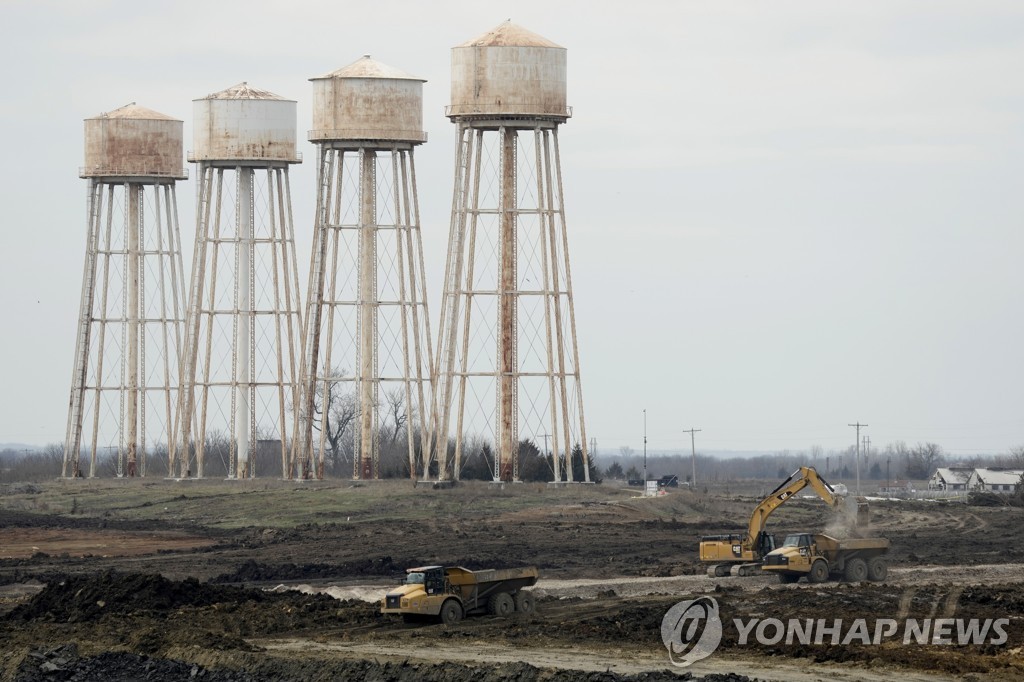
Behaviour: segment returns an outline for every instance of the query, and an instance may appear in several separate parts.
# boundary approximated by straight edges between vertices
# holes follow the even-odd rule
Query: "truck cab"
[[[441,594],[446,591],[444,569],[440,566],[430,566],[413,569],[408,570],[404,585],[414,585],[419,586],[425,594],[430,595]]]
[[[405,580],[401,585],[387,592],[384,601],[384,608],[395,609],[405,608],[410,610],[414,613],[427,613],[431,610],[427,600],[428,595],[438,595],[446,593],[444,568],[440,566],[427,566],[408,569]]]
[[[795,582],[802,575],[809,574],[812,563],[818,553],[814,535],[809,533],[789,534],[779,547],[767,553],[763,560],[763,570],[778,572],[781,582]]]

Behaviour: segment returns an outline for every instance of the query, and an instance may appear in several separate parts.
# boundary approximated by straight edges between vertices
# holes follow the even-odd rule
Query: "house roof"
[[[965,484],[976,470],[972,468],[938,468],[935,475],[939,476],[943,480],[948,484]]]
[[[974,477],[978,479],[983,485],[1014,485],[1020,483],[1024,470],[1019,469],[1009,470],[997,470],[982,468],[978,468],[974,470]]]

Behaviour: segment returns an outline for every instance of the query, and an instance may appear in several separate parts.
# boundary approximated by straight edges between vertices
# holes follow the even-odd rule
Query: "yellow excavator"
[[[707,574],[712,577],[760,575],[762,569],[761,560],[776,547],[774,536],[764,530],[769,515],[784,503],[808,486],[835,511],[847,511],[847,497],[841,494],[811,467],[800,467],[757,505],[750,518],[746,535],[735,534],[703,536],[700,543],[700,561],[708,565]],[[854,525],[858,527],[867,525],[869,521],[869,511],[867,503],[863,498],[857,498]]]

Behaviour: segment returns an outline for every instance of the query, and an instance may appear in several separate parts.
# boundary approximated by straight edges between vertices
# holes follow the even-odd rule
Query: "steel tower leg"
[[[66,435],[63,457],[62,477],[81,477],[80,458],[80,445],[82,430],[83,409],[92,318],[93,299],[95,292],[102,195],[102,184],[90,179],[88,189],[87,226],[86,250],[80,306]]]
[[[375,446],[377,405],[377,291],[376,287],[377,257],[376,178],[376,152],[364,148],[360,153],[360,171],[358,257],[359,279],[359,370],[358,377],[359,391],[359,467],[354,478],[359,479],[374,478],[374,469],[379,455]]]
[[[516,184],[517,170],[517,133],[515,129],[504,127],[500,129],[501,146],[500,245],[499,256],[500,264],[499,287],[498,374],[496,383],[499,387],[499,421],[498,440],[495,455],[495,481],[512,481],[515,477],[515,471],[518,458],[518,441],[516,435],[518,416],[515,403],[518,378],[518,370],[516,358],[518,294],[517,267],[517,225],[518,221]]]

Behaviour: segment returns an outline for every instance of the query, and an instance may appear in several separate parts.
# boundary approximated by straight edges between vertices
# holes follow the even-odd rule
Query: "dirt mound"
[[[968,498],[968,503],[973,506],[992,507],[1007,507],[1005,506],[1019,507],[1024,506],[1024,497],[1018,494],[1010,495],[978,491],[971,492]]]
[[[106,652],[93,657],[80,657],[76,645],[70,644],[55,649],[31,651],[17,668],[16,679],[20,682],[71,680],[78,682],[106,682],[110,680],[151,680],[155,682],[197,679],[207,682],[255,682],[259,679],[244,672],[225,670],[209,669],[179,661],[156,659],[125,652]]]
[[[404,566],[397,565],[389,555],[336,564],[311,563],[299,564],[292,563],[272,564],[261,563],[251,559],[245,561],[234,571],[217,576],[210,581],[215,583],[264,582],[271,581],[336,578],[340,576],[361,576],[368,575],[377,576],[404,573]]]
[[[142,531],[165,530],[169,528],[187,529],[193,532],[199,532],[199,528],[193,524],[185,523],[177,523],[163,519],[122,519],[114,517],[108,512],[100,516],[88,516],[68,514],[59,515],[10,509],[0,509],[0,526],[9,527],[37,528],[86,529],[113,529],[127,531]],[[205,528],[200,529],[210,535],[218,535],[218,530]],[[152,506],[154,503],[147,503],[142,506]]]
[[[324,595],[308,595],[295,592],[273,593],[261,590],[202,583],[193,579],[174,581],[152,574],[131,574],[108,571],[99,574],[66,576],[53,581],[26,603],[14,608],[8,615],[8,621],[36,621],[66,623],[94,622],[106,618],[141,618],[161,620],[186,616],[198,626],[204,626],[214,631],[245,635],[250,632],[278,632],[320,626],[355,625],[376,622],[380,617],[372,605],[354,601],[338,601]]]
[[[193,579],[176,582],[154,574],[128,574],[109,571],[100,574],[66,576],[51,582],[26,604],[13,610],[9,618],[23,620],[42,619],[63,622],[78,622],[95,620],[106,614],[126,614],[142,612],[167,612],[186,606],[202,606],[228,601],[236,602],[246,599],[262,600],[262,595],[258,593],[249,594],[240,588],[210,586]]]

